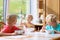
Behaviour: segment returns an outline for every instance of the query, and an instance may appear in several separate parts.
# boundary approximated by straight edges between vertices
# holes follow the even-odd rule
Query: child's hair
[[[47,14],[46,21],[49,22],[56,22],[56,18],[57,18],[55,14],[49,14],[48,16]]]
[[[26,16],[27,19],[29,17],[33,19],[33,16],[31,14],[29,14],[27,15]]]
[[[15,22],[13,21],[17,20],[17,15],[10,15],[7,17],[7,21],[10,22]]]

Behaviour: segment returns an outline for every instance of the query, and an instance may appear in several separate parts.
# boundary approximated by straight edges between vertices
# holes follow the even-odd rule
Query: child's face
[[[11,25],[15,25],[17,21],[18,20],[13,20],[15,21],[9,21],[8,24]]]
[[[15,25],[17,21],[17,17],[13,17],[8,20],[8,24],[12,26],[13,25]]]
[[[56,27],[56,22],[48,22],[48,25],[55,27]]]
[[[32,16],[28,16],[27,21],[32,21],[33,19],[33,17]]]
[[[16,18],[12,23],[15,25],[17,21]]]

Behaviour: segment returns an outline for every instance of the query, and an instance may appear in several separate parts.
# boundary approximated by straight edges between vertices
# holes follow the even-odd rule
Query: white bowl
[[[16,30],[15,33],[19,34],[23,34],[25,32],[22,30]]]

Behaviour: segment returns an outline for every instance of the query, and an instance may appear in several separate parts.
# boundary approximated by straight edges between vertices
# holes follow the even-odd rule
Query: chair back
[[[0,31],[1,31],[5,24],[4,22],[0,22]]]

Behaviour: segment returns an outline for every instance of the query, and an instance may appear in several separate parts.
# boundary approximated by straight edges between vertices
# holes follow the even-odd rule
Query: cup
[[[27,35],[30,35],[34,30],[34,28],[27,28],[25,31],[26,36]]]
[[[20,35],[24,34],[24,31],[22,30],[16,30],[15,33],[18,33],[16,34]]]

